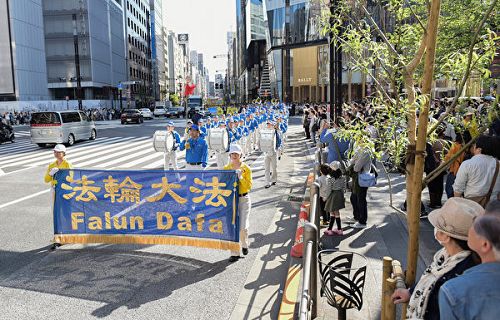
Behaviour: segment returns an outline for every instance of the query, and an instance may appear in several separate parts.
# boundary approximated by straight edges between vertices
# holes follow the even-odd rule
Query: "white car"
[[[153,112],[154,116],[157,117],[163,116],[164,118],[166,115],[166,110],[164,106],[155,106],[155,108]]]
[[[144,119],[153,119],[153,114],[150,109],[146,108],[142,108],[141,107],[140,112],[142,115]]]

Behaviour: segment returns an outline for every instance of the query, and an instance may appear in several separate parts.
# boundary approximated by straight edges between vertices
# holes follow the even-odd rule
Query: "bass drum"
[[[260,147],[261,151],[269,153],[272,153],[276,151],[276,134],[275,130],[262,129],[261,131],[260,129]]]
[[[229,136],[227,130],[224,128],[213,128],[208,131],[208,140],[209,148],[212,150],[219,152],[224,152],[228,151],[229,147]]]
[[[153,140],[153,147],[156,152],[169,152],[173,150],[175,145],[175,139],[172,133],[173,132],[159,130],[154,133]]]

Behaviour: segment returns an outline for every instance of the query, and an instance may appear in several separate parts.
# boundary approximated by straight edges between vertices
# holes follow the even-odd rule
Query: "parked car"
[[[32,113],[31,118],[30,125],[31,141],[41,147],[44,147],[49,144],[56,144],[60,143],[72,146],[76,141],[85,139],[96,140],[97,134],[95,123],[83,112],[79,111],[47,111],[45,112],[38,112]]]
[[[176,109],[172,107],[170,107],[166,109],[166,114],[165,116],[170,118],[177,117],[178,117],[178,113]]]
[[[154,110],[153,113],[155,117],[166,116],[166,110],[164,106],[158,105],[156,105]]]
[[[143,123],[144,119],[141,113],[138,109],[125,109],[121,115],[121,124],[131,123],[134,122],[138,124]]]
[[[149,108],[144,108],[140,109],[140,112],[144,119],[152,119],[154,118],[153,114]]]

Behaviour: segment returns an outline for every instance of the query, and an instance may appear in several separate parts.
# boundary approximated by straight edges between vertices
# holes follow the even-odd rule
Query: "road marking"
[[[7,173],[3,172],[0,168],[0,177],[6,176],[9,175],[20,172],[28,170],[33,168],[35,167],[27,167],[25,168],[13,171]]]
[[[50,191],[50,188],[43,191],[38,192],[34,194],[28,195],[30,196],[23,197],[13,201],[0,205],[0,209],[2,209],[9,206],[23,201],[26,200],[36,197],[42,194],[47,193]]]

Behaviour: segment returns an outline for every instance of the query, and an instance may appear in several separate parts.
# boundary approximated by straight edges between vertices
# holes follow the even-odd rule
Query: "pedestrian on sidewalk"
[[[367,218],[367,195],[368,187],[361,187],[359,184],[359,175],[362,173],[371,173],[372,161],[371,152],[368,141],[360,141],[355,144],[352,158],[351,159],[347,171],[352,179],[352,191],[350,199],[353,209],[353,214],[354,218],[357,222],[351,226],[354,228],[359,229],[366,228]]]
[[[330,218],[330,214],[325,209],[325,205],[328,198],[331,192],[331,188],[330,183],[331,175],[330,177],[331,170],[330,166],[325,164],[320,164],[320,171],[321,175],[317,179],[319,186],[319,196],[320,210],[322,218],[322,222],[325,226],[329,224]]]
[[[441,209],[434,210],[429,215],[428,219],[434,227],[434,235],[439,244],[443,247],[435,254],[432,262],[423,273],[418,283],[410,289],[396,289],[391,297],[395,304],[408,302],[406,319],[431,319],[435,320],[440,319],[439,315],[441,306],[438,300],[440,287],[448,281],[460,275],[466,270],[476,265],[479,261],[467,244],[468,236],[468,231],[475,219],[484,213],[484,209],[476,203],[470,200],[455,197],[447,200]],[[444,317],[443,320],[447,320],[452,318]]]
[[[57,184],[56,173],[61,169],[72,169],[72,165],[65,159],[66,153],[66,147],[62,144],[57,144],[53,150],[54,156],[56,160],[54,162],[50,163],[47,169],[44,179],[45,183],[51,183],[51,193],[50,197],[51,213],[53,212],[54,201],[55,195],[55,188]]]
[[[341,227],[340,209],[344,209],[345,207],[344,189],[346,184],[345,178],[342,173],[341,166],[339,161],[335,161],[330,164],[330,177],[329,181],[331,190],[325,205],[325,210],[330,213],[330,219],[328,228],[325,232],[326,235],[330,236],[335,234],[339,235],[343,235],[342,225]],[[334,221],[336,224],[337,228],[333,229]]]
[[[240,224],[240,239],[243,255],[248,255],[248,240],[249,216],[251,208],[251,201],[249,193],[252,187],[252,183],[253,183],[251,170],[249,166],[241,160],[242,150],[238,144],[231,144],[229,151],[230,162],[224,167],[224,170],[236,170],[238,177],[238,194],[239,198],[238,207],[238,212]],[[236,262],[240,257],[239,250],[237,251],[231,251],[231,256],[228,262]]]
[[[469,230],[468,237],[468,244],[470,248],[480,256],[481,262],[482,263],[469,269],[462,275],[448,281],[442,286],[439,292],[439,309],[441,319],[452,320],[495,319],[499,318],[500,284],[500,201],[496,200],[492,200],[486,207],[485,214],[475,219]]]

